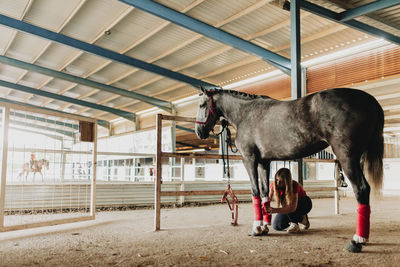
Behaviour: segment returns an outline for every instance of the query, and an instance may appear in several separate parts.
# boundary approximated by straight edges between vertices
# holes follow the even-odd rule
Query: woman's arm
[[[296,210],[298,202],[298,193],[294,193],[291,202],[291,204],[287,206],[280,208],[276,208],[270,207],[269,212],[272,213],[284,213],[284,214],[293,212]]]
[[[269,196],[268,197],[268,201],[272,201],[274,194],[274,187],[272,186],[270,186]]]

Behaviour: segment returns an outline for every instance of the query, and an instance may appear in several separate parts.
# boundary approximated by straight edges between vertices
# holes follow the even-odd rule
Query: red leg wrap
[[[261,198],[258,196],[252,198],[254,211],[254,220],[259,221],[263,220],[262,219],[261,201]]]
[[[369,239],[370,225],[370,213],[371,213],[369,205],[358,204],[358,208],[357,212],[358,212],[356,228],[356,234],[361,237]]]
[[[271,223],[272,219],[272,215],[267,213],[266,209],[269,207],[270,207],[270,201],[268,201],[263,203],[263,210],[262,208],[263,214],[263,221],[266,222]]]

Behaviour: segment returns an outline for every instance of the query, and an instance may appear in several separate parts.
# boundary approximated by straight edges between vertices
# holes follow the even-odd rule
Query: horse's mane
[[[241,99],[247,100],[256,99],[272,99],[269,97],[264,95],[260,95],[250,94],[238,91],[232,90],[214,89],[208,90],[213,94],[229,94],[237,97]]]

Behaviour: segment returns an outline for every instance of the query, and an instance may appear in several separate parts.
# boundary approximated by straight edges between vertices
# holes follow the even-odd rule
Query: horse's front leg
[[[270,169],[270,161],[264,160],[266,161],[261,161],[258,165],[258,170],[259,178],[261,181],[261,185],[262,193],[261,191],[262,198],[262,202],[263,222],[263,226],[262,228],[264,233],[268,233],[268,226],[266,225],[271,225],[272,221],[272,216],[266,212],[266,210],[270,205],[269,193],[270,191],[269,185]]]
[[[243,159],[243,163],[248,173],[251,183],[252,199],[254,211],[254,220],[252,230],[250,234],[254,236],[258,236],[263,234],[262,225],[263,227],[262,214],[261,200],[258,179],[258,174],[257,170],[258,162],[254,153],[242,153]]]

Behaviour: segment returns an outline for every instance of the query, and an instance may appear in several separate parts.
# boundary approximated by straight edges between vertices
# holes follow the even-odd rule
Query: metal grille
[[[92,188],[94,176],[93,169],[95,142],[80,142],[79,120],[69,119],[52,114],[44,114],[30,110],[20,110],[14,107],[10,108],[6,107],[2,111],[3,122],[1,126],[3,134],[2,139],[3,148],[8,147],[3,153],[2,183],[6,186],[2,192],[3,205],[0,216],[1,231],[51,224],[55,222],[78,220],[92,216]]]

